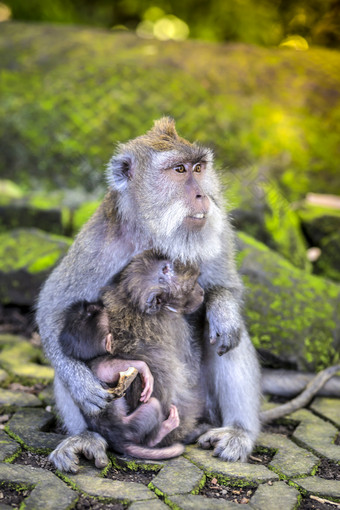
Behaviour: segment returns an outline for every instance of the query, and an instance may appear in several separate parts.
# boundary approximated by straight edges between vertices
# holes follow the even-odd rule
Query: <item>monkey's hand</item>
[[[225,300],[221,298],[215,298],[207,307],[207,319],[209,323],[209,334],[210,344],[217,344],[217,354],[221,356],[230,350],[238,346],[241,338],[241,334],[242,320],[236,302],[225,302]]]
[[[114,383],[118,382],[120,372],[128,370],[131,367],[135,368],[139,373],[142,380],[143,390],[141,394],[140,401],[146,403],[152,395],[154,383],[154,379],[148,366],[144,361],[138,360],[133,360],[127,359],[125,360],[113,358],[110,354],[93,359],[89,364],[91,369],[100,380],[106,383]],[[114,394],[111,392],[107,392],[107,396],[108,400],[114,398]]]
[[[75,360],[71,360],[72,366],[71,376],[67,383],[69,390],[74,401],[82,411],[84,413],[90,416],[94,416],[104,409],[112,397],[103,386],[98,378],[91,372],[87,366],[80,362],[76,362]]]

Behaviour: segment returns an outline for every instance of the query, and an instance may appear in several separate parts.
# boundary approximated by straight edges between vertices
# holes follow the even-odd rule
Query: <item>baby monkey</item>
[[[183,441],[195,428],[202,413],[202,398],[200,394],[198,377],[200,362],[200,350],[183,315],[194,313],[203,302],[204,293],[197,281],[199,270],[195,267],[165,260],[149,250],[137,256],[116,276],[109,286],[102,289],[100,302],[91,303],[84,301],[76,302],[68,308],[60,341],[64,354],[87,362],[98,378],[105,383],[116,383],[121,372],[133,366],[141,376],[131,384],[124,397],[111,401],[99,415],[94,417],[84,416],[90,429],[102,435],[116,452],[141,458],[154,459],[170,458],[181,454],[185,446],[175,441]]]

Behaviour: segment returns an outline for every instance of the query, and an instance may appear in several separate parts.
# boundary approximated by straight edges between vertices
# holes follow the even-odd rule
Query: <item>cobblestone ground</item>
[[[239,503],[250,509],[276,510],[340,508],[340,399],[316,398],[309,407],[292,414],[285,422],[266,428],[258,438],[257,445],[248,463],[227,463],[213,457],[212,453],[190,445],[181,457],[157,464],[130,461],[110,455],[111,463],[101,472],[83,458],[78,475],[66,475],[54,470],[47,460],[47,455],[64,436],[57,433],[55,426],[55,418],[51,410],[52,389],[50,385],[42,391],[27,391],[27,374],[16,374],[16,380],[25,379],[25,384],[12,384],[8,372],[0,369],[0,380],[4,381],[0,392],[0,510],[8,508],[49,509],[85,508],[122,510],[128,508],[132,510],[159,510],[169,508],[188,510],[236,508]],[[0,364],[5,365],[3,358],[0,354]],[[39,364],[34,375],[39,375]],[[6,356],[10,364],[11,358],[7,352]]]

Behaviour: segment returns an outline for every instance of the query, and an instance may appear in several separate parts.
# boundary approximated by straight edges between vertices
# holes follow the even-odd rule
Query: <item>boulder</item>
[[[315,272],[328,278],[340,282],[340,227],[339,230],[331,235],[326,237],[322,239],[320,243],[321,253],[320,257],[316,260],[315,265]]]
[[[0,234],[0,300],[2,304],[14,303],[20,305],[30,305],[34,304],[42,284],[51,270],[66,252],[72,241],[71,239],[61,236],[46,233],[37,229],[18,229]]]
[[[337,232],[340,232],[340,208],[322,207],[323,206],[314,205],[306,201],[301,203],[297,211],[300,218],[303,229],[310,245],[320,247],[323,239]]]
[[[340,285],[314,275],[309,274],[296,268],[281,256],[244,233],[239,233],[238,238],[240,251],[238,257],[240,269],[246,287],[245,298],[245,315],[250,333],[255,346],[268,359],[275,357],[276,366],[286,366],[302,370],[315,371],[339,361],[340,345]]]

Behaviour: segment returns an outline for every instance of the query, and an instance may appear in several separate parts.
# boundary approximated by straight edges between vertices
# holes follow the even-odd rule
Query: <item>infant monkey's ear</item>
[[[105,348],[108,353],[112,353],[113,351],[113,337],[111,333],[110,333],[106,336],[105,343]]]

